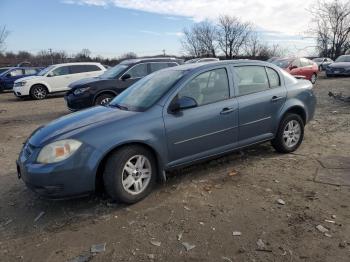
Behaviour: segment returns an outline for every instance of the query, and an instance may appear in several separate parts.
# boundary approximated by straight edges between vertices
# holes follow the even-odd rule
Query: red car
[[[310,81],[314,84],[315,84],[319,70],[319,69],[318,65],[314,62],[308,59],[304,58],[281,58],[270,62],[282,68],[286,71],[290,73],[292,75],[302,77],[309,80]]]

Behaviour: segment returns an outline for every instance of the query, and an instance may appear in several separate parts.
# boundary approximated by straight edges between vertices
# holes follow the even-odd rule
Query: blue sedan
[[[313,117],[316,101],[310,81],[298,80],[274,65],[264,62],[243,60],[183,65],[156,72],[142,79],[120,94],[107,106],[99,106],[62,117],[36,130],[26,142],[17,161],[18,176],[23,179],[27,186],[42,195],[52,198],[64,198],[91,193],[101,184],[112,199],[127,203],[135,203],[150,193],[157,180],[166,180],[166,171],[199,162],[266,141],[271,141],[272,145],[278,152],[289,153],[297,149],[303,141],[304,127]]]
[[[42,68],[32,67],[12,67],[8,68],[4,68],[5,70],[1,70],[2,68],[0,68],[0,88],[0,92],[6,90],[12,90],[13,88],[14,82],[18,79],[29,76],[35,75],[42,70]]]

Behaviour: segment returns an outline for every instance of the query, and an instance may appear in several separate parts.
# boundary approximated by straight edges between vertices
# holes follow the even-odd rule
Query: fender
[[[308,112],[304,104],[299,100],[295,98],[291,98],[289,99],[288,99],[279,113],[278,116],[277,126],[275,130],[278,128],[279,124],[286,113],[291,110],[302,110],[301,112],[305,115],[301,116],[304,120],[306,124],[308,117]]]
[[[47,88],[49,93],[52,93],[52,89],[50,85],[45,81],[41,80],[39,80],[32,84],[31,85],[29,90],[31,90],[34,85],[43,85]]]

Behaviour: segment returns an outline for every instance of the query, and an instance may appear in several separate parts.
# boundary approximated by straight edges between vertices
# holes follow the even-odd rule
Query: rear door
[[[278,114],[282,107],[286,99],[287,92],[281,80],[282,78],[277,71],[272,68],[262,66],[249,65],[245,66],[234,66],[234,78],[239,110],[239,133],[238,137],[240,146],[243,146],[270,139],[274,136]]]
[[[51,92],[55,92],[64,91],[68,90],[68,86],[72,81],[72,75],[70,71],[70,66],[59,66],[51,71],[47,76],[47,80],[46,80],[49,84],[51,88]]]

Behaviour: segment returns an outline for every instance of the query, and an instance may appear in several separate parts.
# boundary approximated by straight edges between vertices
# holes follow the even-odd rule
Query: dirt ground
[[[350,104],[328,97],[328,92],[342,92],[350,97],[350,78],[320,79],[314,88],[318,99],[316,118],[306,127],[304,142],[294,154],[280,155],[267,143],[211,161],[174,172],[170,175],[166,184],[158,186],[148,198],[132,206],[113,204],[106,197],[94,195],[86,198],[66,201],[51,201],[40,198],[25,187],[23,181],[17,179],[15,161],[23,143],[33,130],[39,126],[68,113],[62,96],[55,96],[43,101],[18,100],[12,93],[0,94],[0,261],[219,261],[272,261],[349,262],[350,252],[350,186],[345,184],[350,181],[350,163]],[[333,181],[340,172],[345,178],[337,186],[327,182],[327,175],[325,183],[315,182],[315,176],[320,172],[326,172]],[[90,250],[93,244],[105,244],[105,248],[94,253]],[[277,203],[278,199],[284,200],[284,205]],[[343,157],[343,165],[339,161],[339,157]]]

